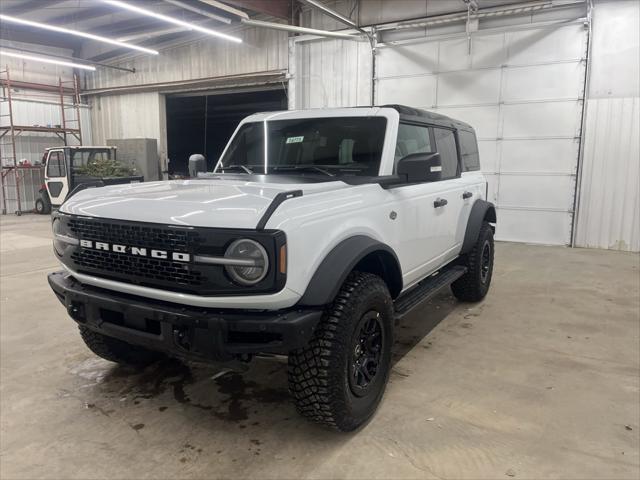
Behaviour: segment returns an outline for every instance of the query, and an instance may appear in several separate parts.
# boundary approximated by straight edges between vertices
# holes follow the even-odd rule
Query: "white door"
[[[49,150],[46,162],[45,179],[46,188],[53,206],[58,206],[62,204],[68,193],[69,187],[65,157],[65,153],[63,149]]]
[[[391,199],[397,203],[397,228],[403,232],[399,241],[401,246],[398,250],[402,267],[404,286],[408,287],[456,256],[460,247],[460,242],[456,237],[459,218],[463,210],[464,201],[462,195],[465,188],[465,181],[461,179],[455,136],[452,130],[403,123],[399,125],[395,156],[396,164],[402,157],[416,153],[440,153],[442,164],[442,177],[440,181],[401,186],[387,190]]]
[[[510,31],[473,33],[470,49],[466,34],[438,40],[414,40],[389,43],[379,49],[376,59],[376,105],[399,103],[434,111],[467,122],[475,128],[478,135],[481,167],[489,183],[488,200],[496,204],[498,210],[497,239],[550,244],[569,244],[572,225],[574,198],[585,72],[586,32],[581,23],[558,25],[515,27]]]

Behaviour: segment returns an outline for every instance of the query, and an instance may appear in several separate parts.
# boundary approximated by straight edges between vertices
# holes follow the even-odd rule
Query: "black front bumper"
[[[235,310],[217,310],[178,305],[129,295],[84,285],[65,272],[56,272],[48,275],[49,284],[72,318],[79,324],[108,336],[175,356],[204,361],[221,361],[230,360],[244,354],[266,353],[285,354],[308,343],[322,315],[322,310],[296,309],[262,312]]]

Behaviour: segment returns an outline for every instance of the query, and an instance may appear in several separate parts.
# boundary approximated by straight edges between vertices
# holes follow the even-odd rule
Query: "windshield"
[[[215,170],[267,174],[280,174],[293,172],[305,174],[342,175],[355,175],[378,176],[386,127],[386,117],[336,117],[332,118],[313,118],[246,123],[239,129]],[[267,158],[265,162],[265,145],[264,138],[265,128],[267,132]]]

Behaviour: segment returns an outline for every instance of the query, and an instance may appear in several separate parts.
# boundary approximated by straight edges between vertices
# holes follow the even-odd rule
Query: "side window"
[[[433,128],[436,146],[441,158],[442,164],[442,180],[454,178],[458,176],[458,158],[455,137],[453,131],[440,128]]]
[[[64,153],[58,151],[50,152],[49,159],[47,165],[47,177],[64,177],[66,174],[64,162]]]
[[[430,135],[428,127],[401,123],[398,127],[398,134],[395,155],[395,162],[408,155],[416,153],[428,153],[436,151],[432,148]]]
[[[477,142],[475,134],[472,132],[460,130],[459,133],[463,171],[475,171],[480,170],[480,166]]]

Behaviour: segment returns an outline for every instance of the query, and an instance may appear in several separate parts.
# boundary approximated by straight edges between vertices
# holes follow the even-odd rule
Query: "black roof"
[[[466,123],[446,116],[425,110],[410,107],[402,105],[391,104],[389,105],[381,105],[380,108],[391,108],[398,111],[401,121],[424,123],[467,130],[474,131],[473,127]]]

